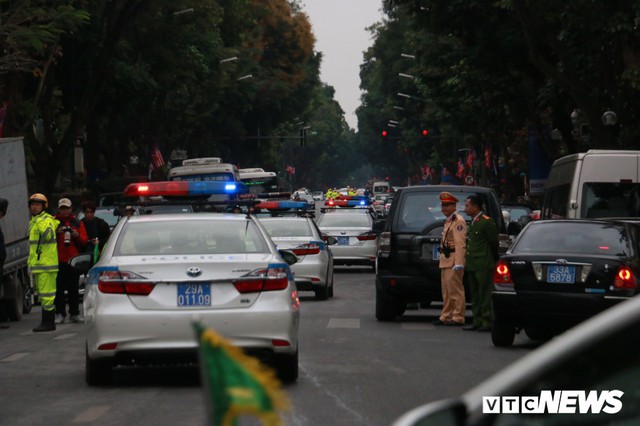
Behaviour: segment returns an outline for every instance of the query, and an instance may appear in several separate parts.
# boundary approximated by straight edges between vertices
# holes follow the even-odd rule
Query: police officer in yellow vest
[[[454,195],[448,192],[440,193],[441,208],[443,213],[446,217],[439,249],[440,253],[439,266],[441,273],[441,283],[443,306],[440,318],[432,323],[439,325],[463,326],[465,321],[465,293],[463,284],[464,266],[466,247],[466,221],[456,210],[456,204],[458,200]]]
[[[44,210],[48,207],[48,200],[43,194],[35,193],[29,199],[29,206],[32,217],[30,221],[29,230],[30,250],[28,264],[35,278],[36,288],[42,309],[42,317],[41,324],[33,329],[34,332],[55,331],[55,308],[56,282],[58,270],[58,255],[56,237],[56,230],[60,222]]]

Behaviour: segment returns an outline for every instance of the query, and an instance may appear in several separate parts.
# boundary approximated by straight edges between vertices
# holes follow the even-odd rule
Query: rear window
[[[440,192],[405,192],[400,202],[402,203],[396,213],[397,232],[419,232],[425,227],[435,222],[443,222],[446,218],[441,209],[441,205],[439,197]],[[475,194],[471,191],[467,193],[455,193],[456,198],[459,200],[456,207],[458,214],[462,216],[467,222],[471,219],[464,213],[464,204],[468,196]],[[478,194],[483,200],[484,207],[486,207],[486,199],[484,194]]]
[[[114,256],[143,255],[180,254],[215,254],[238,253],[264,253],[269,252],[269,246],[256,224],[251,221],[239,220],[221,220],[201,221],[172,220],[171,221],[128,222],[119,234]]]
[[[548,221],[532,223],[525,229],[511,249],[512,253],[573,253],[611,255],[630,256],[629,233],[623,225],[604,223],[558,222]]]
[[[370,227],[372,224],[368,214],[359,214],[355,213],[351,214],[337,214],[327,213],[320,218],[318,224],[321,227]]]
[[[272,237],[310,237],[313,235],[310,225],[305,221],[283,221],[273,220],[271,221],[262,221],[262,225]]]

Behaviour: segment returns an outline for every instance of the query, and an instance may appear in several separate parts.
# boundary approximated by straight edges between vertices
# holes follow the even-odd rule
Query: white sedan
[[[331,241],[324,242],[321,232],[311,218],[287,216],[289,217],[269,217],[259,218],[277,247],[290,250],[297,255],[299,260],[291,268],[293,272],[298,290],[307,291],[314,291],[316,299],[325,300],[329,297],[333,297],[334,290],[333,269],[333,254],[328,244],[334,244],[338,241],[333,237],[325,237]]]
[[[375,263],[377,248],[377,235],[372,231],[373,223],[373,219],[366,209],[345,209],[341,210],[329,210],[318,219],[318,226],[323,234],[337,238],[337,244],[331,247],[334,257],[334,265],[366,265],[375,268]]]
[[[250,354],[261,355],[275,367],[282,381],[291,382],[298,378],[299,300],[290,264],[295,263],[297,257],[288,251],[278,251],[261,224],[254,216],[214,213],[135,216],[121,220],[115,228],[96,265],[90,270],[84,300],[86,331],[86,380],[89,385],[109,383],[113,367],[117,365],[197,361],[197,343],[192,326],[194,319],[213,329]]]

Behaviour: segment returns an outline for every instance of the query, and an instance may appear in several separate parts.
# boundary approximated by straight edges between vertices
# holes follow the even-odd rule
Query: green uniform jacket
[[[467,235],[468,239],[467,243],[465,261],[465,270],[472,271],[488,270],[493,268],[498,258],[498,254],[499,238],[496,224],[488,215],[480,214],[477,218],[473,219],[467,229]]]
[[[58,258],[56,230],[60,222],[49,214],[43,211],[39,215],[31,217],[29,228],[30,251],[29,254],[28,265],[33,273],[54,272],[58,272]]]

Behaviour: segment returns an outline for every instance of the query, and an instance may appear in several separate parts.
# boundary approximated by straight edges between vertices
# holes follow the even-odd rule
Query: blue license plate
[[[349,245],[349,237],[339,237],[341,236],[337,237],[338,243],[336,244],[341,245]]]
[[[439,247],[438,245],[434,245],[432,249],[432,259],[435,260],[439,260],[440,258],[440,254]]]
[[[575,282],[575,266],[569,266],[553,265],[548,267],[547,272],[547,283],[567,283],[571,284]]]
[[[210,284],[206,284],[178,284],[177,301],[177,306],[211,306],[211,288]]]

